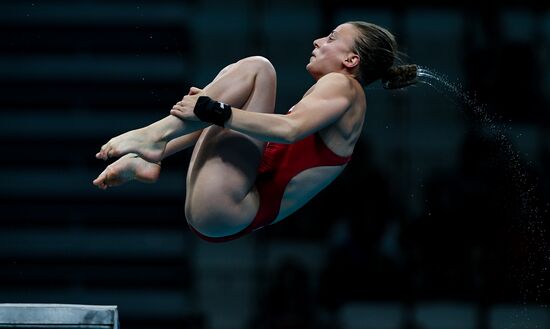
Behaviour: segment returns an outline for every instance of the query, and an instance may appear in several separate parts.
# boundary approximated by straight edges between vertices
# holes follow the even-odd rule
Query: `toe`
[[[112,158],[117,156],[117,153],[115,149],[111,147],[109,147],[109,148],[106,152],[106,158]]]
[[[103,185],[106,177],[106,173],[107,169],[104,170],[104,171],[99,174],[97,178],[93,181],[93,184],[98,186]]]

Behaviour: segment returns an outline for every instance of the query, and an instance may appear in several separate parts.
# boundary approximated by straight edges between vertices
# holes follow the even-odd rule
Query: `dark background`
[[[549,119],[550,61],[550,11],[543,1],[420,2],[316,1],[136,1],[18,1],[0,0],[0,302],[103,304],[119,305],[122,329],[169,328],[348,328],[445,329],[550,328],[549,261],[550,143]],[[90,181],[106,166],[93,155],[110,137],[162,118],[192,85],[203,86],[224,66],[250,54],[270,58],[278,73],[278,113],[286,112],[314,82],[305,70],[314,39],[327,34],[337,25],[348,20],[366,20],[386,27],[396,35],[406,63],[416,63],[443,80],[431,79],[404,90],[386,91],[377,82],[367,87],[368,111],[364,134],[345,173],[304,208],[281,223],[224,245],[204,243],[188,230],[184,215],[185,177],[190,151],[184,151],[164,161],[161,178],[154,186],[137,183],[106,191],[95,190]]]

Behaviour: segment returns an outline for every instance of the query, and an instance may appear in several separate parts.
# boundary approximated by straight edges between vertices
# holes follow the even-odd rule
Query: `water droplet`
[[[537,203],[538,199],[536,195],[537,187],[536,178],[534,183],[530,182],[523,164],[521,154],[513,148],[512,140],[522,138],[523,132],[512,134],[511,119],[504,122],[503,118],[488,113],[486,106],[477,102],[475,93],[470,94],[462,90],[462,84],[450,82],[448,78],[425,68],[420,68],[417,72],[419,82],[426,84],[450,99],[461,108],[471,111],[475,121],[481,124],[484,134],[486,131],[490,138],[494,138],[499,144],[500,149],[509,160],[505,164],[507,172],[520,198],[520,215],[522,220],[518,225],[522,228],[529,239],[528,243],[539,254],[530,254],[530,258],[541,257],[549,252],[549,247],[545,237],[547,233],[540,213],[548,213],[549,209],[540,209]],[[544,286],[543,281],[540,275],[534,274],[548,271],[547,266],[536,268],[531,261],[527,268],[517,269],[522,272],[519,275],[520,281],[535,280],[539,283],[534,283],[538,291],[533,292],[524,286],[521,293],[525,296],[532,296],[536,301]],[[550,207],[550,203],[546,203],[546,207]],[[510,135],[504,134],[506,130]]]

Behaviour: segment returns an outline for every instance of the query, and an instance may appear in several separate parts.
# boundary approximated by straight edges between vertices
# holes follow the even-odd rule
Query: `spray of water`
[[[442,92],[441,88],[437,87],[443,87],[447,93],[442,93],[447,97],[450,93],[456,97],[451,100],[456,103],[457,99],[473,111],[479,121],[492,132],[496,132],[497,128],[495,122],[496,122],[496,118],[490,116],[483,106],[478,103],[473,97],[463,90],[462,86],[458,83],[452,83],[444,75],[436,73],[423,67],[419,67],[417,73],[419,83],[427,84],[439,92]]]
[[[526,170],[522,164],[520,156],[504,132],[512,128],[502,124],[497,125],[497,121],[503,121],[488,113],[483,105],[479,104],[474,98],[464,91],[460,84],[451,82],[442,75],[423,67],[418,67],[417,74],[418,82],[430,86],[447,97],[454,95],[453,102],[460,103],[472,111],[475,120],[479,122],[486,133],[496,140],[509,160],[507,164],[507,172],[511,175],[511,179],[520,194],[521,206],[520,213],[522,217],[521,229],[529,235],[530,250],[534,250],[544,258],[542,268],[535,268],[537,255],[529,254],[529,259],[525,262],[529,268],[521,270],[521,281],[532,280],[536,281],[537,292],[531,292],[526,288],[522,292],[525,304],[528,294],[534,294],[535,301],[539,301],[543,289],[548,289],[547,284],[543,279],[549,276],[550,250],[546,241],[546,235],[543,215],[537,205],[536,188],[535,184],[529,182]]]

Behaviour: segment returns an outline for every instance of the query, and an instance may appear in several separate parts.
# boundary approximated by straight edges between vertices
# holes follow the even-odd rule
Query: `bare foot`
[[[150,134],[146,127],[130,131],[115,137],[110,140],[106,144],[102,146],[100,151],[96,154],[96,158],[106,160],[109,158],[121,156],[130,153],[135,153],[144,159],[151,162],[160,162],[162,159],[167,142],[163,140],[158,140]]]
[[[107,187],[118,186],[130,181],[135,180],[146,183],[155,183],[159,176],[161,168],[159,164],[149,162],[139,157],[135,154],[126,154],[115,162],[106,167],[106,168],[92,183],[102,189],[106,189]]]

